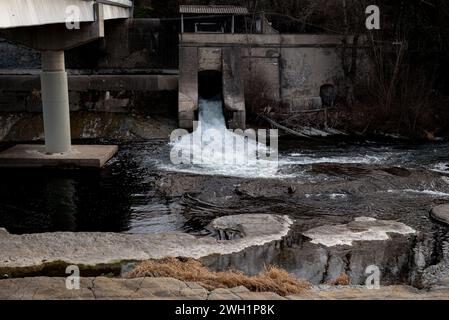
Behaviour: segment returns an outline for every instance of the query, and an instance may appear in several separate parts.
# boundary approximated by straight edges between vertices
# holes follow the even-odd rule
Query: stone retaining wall
[[[71,111],[91,111],[127,113],[136,108],[146,114],[163,114],[170,115],[174,113],[176,106],[177,86],[178,82],[177,75],[69,75],[69,96]],[[0,112],[42,112],[40,78],[38,74],[31,75],[0,75]]]

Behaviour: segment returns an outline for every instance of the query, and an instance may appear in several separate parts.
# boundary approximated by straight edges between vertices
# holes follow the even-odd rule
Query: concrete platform
[[[0,153],[0,168],[28,168],[51,167],[82,167],[101,168],[118,152],[118,146],[114,145],[73,145],[71,152],[62,154],[46,154],[44,145],[27,145],[17,145]]]

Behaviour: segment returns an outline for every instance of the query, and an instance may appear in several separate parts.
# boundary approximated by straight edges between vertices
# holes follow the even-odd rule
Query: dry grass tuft
[[[276,267],[270,266],[265,268],[264,272],[255,276],[249,277],[238,271],[214,272],[203,266],[199,261],[192,259],[188,259],[166,258],[161,260],[150,260],[142,262],[126,276],[130,278],[149,277],[169,277],[188,282],[197,282],[205,288],[211,290],[218,288],[231,288],[243,286],[254,292],[274,292],[282,296],[298,294],[311,287],[309,283],[305,281],[301,281],[295,278],[286,271]]]
[[[335,279],[331,281],[328,282],[329,285],[342,286],[346,286],[350,285],[350,277],[345,273],[343,273]]]

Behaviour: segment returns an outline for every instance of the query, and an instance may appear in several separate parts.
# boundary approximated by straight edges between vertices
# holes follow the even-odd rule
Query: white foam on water
[[[314,197],[318,198],[325,197],[329,197],[329,199],[333,200],[342,199],[346,199],[348,198],[348,194],[339,193],[323,194],[320,193],[316,194],[305,194],[305,197],[309,199],[310,198],[314,198]]]
[[[277,149],[270,149],[265,145],[265,141],[259,142],[252,139],[257,137],[247,137],[231,131],[227,129],[223,113],[221,100],[216,99],[212,100],[206,100],[200,99],[199,104],[199,116],[198,127],[190,134],[182,136],[181,139],[171,143],[172,149],[172,155],[175,154],[178,163],[159,167],[162,169],[171,170],[188,173],[195,173],[244,177],[271,177],[276,176],[278,165]],[[277,156],[270,158],[261,156],[269,151],[275,151]]]
[[[172,148],[171,152],[180,154],[180,163],[159,163],[158,167],[162,170],[205,175],[217,175],[256,178],[292,178],[304,175],[304,171],[294,165],[301,166],[315,164],[366,164],[370,165],[385,164],[400,166],[407,165],[403,162],[410,157],[409,153],[391,151],[391,147],[378,147],[374,150],[367,150],[367,153],[359,152],[353,155],[341,153],[331,149],[330,152],[317,150],[317,157],[312,153],[293,153],[273,159],[258,156],[267,152],[266,142],[261,143],[249,137],[244,137],[240,134],[227,130],[221,100],[217,99],[207,100],[199,99],[199,117],[198,126],[191,134],[187,134],[170,144]],[[446,163],[435,166],[434,171],[444,171]]]
[[[292,153],[289,160],[284,162],[291,164],[300,164],[304,165],[313,164],[322,164],[326,163],[343,164],[374,164],[383,163],[388,160],[388,155],[377,156],[371,155],[359,156],[349,157],[345,156],[323,157],[312,157],[299,153]]]
[[[434,164],[431,168],[430,170],[441,173],[449,173],[449,162],[439,162],[441,163]]]
[[[420,190],[408,189],[405,189],[401,190],[389,190],[386,192],[391,193],[410,193],[414,194],[427,195],[437,197],[449,197],[449,195],[448,193],[432,190]]]

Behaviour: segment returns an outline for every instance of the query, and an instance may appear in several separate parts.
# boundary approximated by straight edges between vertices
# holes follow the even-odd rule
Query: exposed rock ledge
[[[410,227],[402,223],[394,221],[380,220],[367,217],[359,217],[347,224],[337,225],[327,225],[318,227],[307,231],[303,234],[312,240],[311,242],[315,244],[321,244],[325,246],[330,247],[341,245],[346,245],[351,246],[354,241],[384,241],[390,239],[388,233],[394,233],[402,235],[409,235],[414,234],[417,232]]]
[[[278,300],[282,299],[301,300],[323,300],[328,299],[363,300],[384,299],[393,300],[397,299],[406,300],[449,300],[449,286],[443,284],[428,291],[422,291],[406,286],[394,286],[382,287],[378,290],[372,290],[359,286],[316,286],[299,295],[289,296],[284,298],[274,293],[268,292],[259,293],[251,292],[244,287],[240,287],[228,289],[217,289],[209,291],[195,283],[184,282],[170,278],[141,278],[131,279],[99,277],[95,278],[80,278],[80,290],[67,290],[66,285],[66,278],[34,277],[36,278],[25,278],[0,280],[0,300],[44,300],[48,299],[61,300],[84,299],[82,300],[105,299],[148,299],[222,300]]]
[[[90,266],[112,264],[122,261],[138,261],[150,259],[158,259],[166,257],[188,257],[197,259],[214,254],[229,254],[239,252],[251,246],[260,246],[276,240],[280,240],[287,235],[293,222],[288,216],[256,214],[217,218],[211,224],[210,228],[216,230],[218,234],[225,234],[230,230],[237,231],[240,237],[233,240],[221,240],[211,237],[197,237],[185,233],[175,232],[156,234],[137,234],[65,232],[17,235],[10,234],[4,229],[0,229],[0,273],[8,273],[16,268],[31,268],[45,264],[61,262],[68,264]]]

